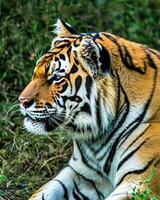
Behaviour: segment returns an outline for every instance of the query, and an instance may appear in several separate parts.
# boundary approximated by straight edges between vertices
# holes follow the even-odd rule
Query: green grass
[[[133,189],[131,196],[126,199],[127,200],[159,200],[158,196],[154,195],[152,186],[151,182],[153,181],[157,174],[158,173],[154,170],[153,169],[149,177],[147,178],[142,182],[141,182],[134,188]],[[159,189],[160,191],[160,181],[158,185],[157,183],[157,189]],[[141,188],[146,188],[142,190],[144,191],[141,191]]]
[[[19,111],[19,107],[17,99],[20,93],[31,78],[32,72],[36,61],[43,53],[49,49],[51,41],[53,37],[52,31],[53,25],[60,16],[75,27],[79,32],[102,31],[108,31],[138,42],[144,43],[152,47],[160,50],[160,2],[151,0],[137,0],[133,1],[127,0],[91,0],[87,1],[81,0],[45,0],[11,0],[13,1],[0,0],[0,7],[1,21],[0,32],[1,36],[0,49],[0,138],[0,196],[6,196],[5,199],[24,200],[28,198],[34,190],[49,180],[57,173],[64,163],[66,163],[71,151],[71,145],[69,140],[65,137],[65,133],[58,131],[52,135],[47,137],[43,136],[34,136],[26,132],[22,126],[22,118]]]

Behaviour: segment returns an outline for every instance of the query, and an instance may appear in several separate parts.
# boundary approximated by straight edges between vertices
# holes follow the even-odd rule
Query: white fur
[[[29,132],[41,135],[43,134],[47,134],[46,130],[45,129],[45,124],[42,122],[37,122],[30,119],[26,117],[25,116],[24,122],[24,126]]]

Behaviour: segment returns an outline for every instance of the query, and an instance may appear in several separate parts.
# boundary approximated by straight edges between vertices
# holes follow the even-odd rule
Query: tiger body
[[[57,36],[53,41],[51,49],[38,61],[33,74],[32,80],[24,90],[19,98],[21,102],[21,110],[25,117],[24,124],[28,131],[39,134],[48,132],[53,130],[58,126],[64,126],[74,141],[74,147],[72,156],[67,166],[52,180],[43,186],[29,198],[32,200],[60,200],[64,199],[69,200],[79,199],[98,200],[121,200],[125,199],[132,194],[134,188],[138,186],[141,191],[145,191],[145,185],[140,185],[155,169],[156,175],[151,183],[154,194],[160,197],[160,185],[158,185],[160,178],[160,97],[160,53],[141,44],[135,43],[105,32],[97,33],[78,34],[67,24],[60,20],[57,21]]]

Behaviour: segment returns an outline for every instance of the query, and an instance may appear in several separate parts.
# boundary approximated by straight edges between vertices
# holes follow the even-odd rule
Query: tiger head
[[[114,87],[111,76],[111,65],[110,52],[108,51],[98,42],[96,33],[79,34],[68,24],[59,19],[57,22],[55,31],[57,36],[52,43],[51,49],[38,60],[31,81],[23,91],[19,97],[21,110],[24,117],[24,127],[30,132],[38,134],[48,133],[58,127],[65,127],[74,137],[79,138],[79,137],[84,138],[96,137],[99,131],[106,130],[113,118],[115,112],[114,108],[115,100],[115,94]]]

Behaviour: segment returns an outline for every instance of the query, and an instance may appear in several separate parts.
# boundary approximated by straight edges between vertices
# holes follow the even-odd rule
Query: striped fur
[[[138,185],[149,176],[156,169],[156,175],[152,182],[153,192],[160,198],[160,186],[157,185],[160,178],[160,97],[160,53],[143,45],[128,41],[115,35],[103,32],[97,33],[85,33],[79,34],[73,30],[71,26],[60,20],[58,20],[56,27],[57,37],[53,40],[51,49],[38,61],[33,74],[32,80],[22,93],[20,97],[22,114],[25,116],[24,124],[27,130],[34,133],[41,134],[47,133],[53,130],[57,127],[62,127],[66,129],[74,141],[74,148],[72,156],[68,164],[56,177],[33,194],[30,200],[100,200],[123,200],[132,193],[133,189],[138,186],[141,191],[145,190],[145,185]]]

